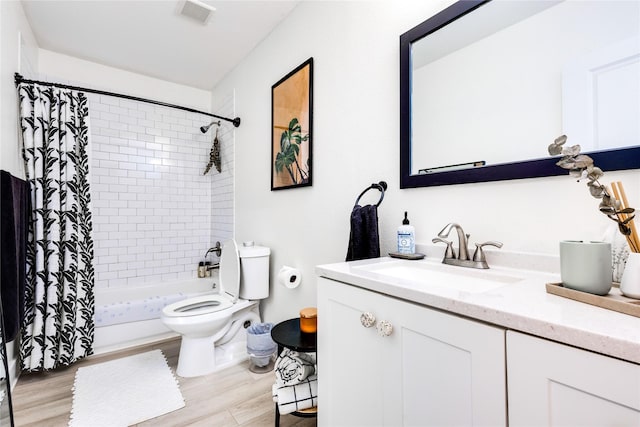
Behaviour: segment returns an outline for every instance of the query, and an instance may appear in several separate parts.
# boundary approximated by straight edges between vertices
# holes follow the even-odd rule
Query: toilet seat
[[[233,302],[229,299],[227,295],[218,295],[216,294],[190,298],[165,306],[162,311],[164,316],[171,317],[189,317],[206,315],[222,311],[227,309],[233,305]]]
[[[234,239],[224,243],[222,254],[220,258],[219,279],[220,285],[219,290],[219,294],[208,295],[190,298],[165,306],[162,311],[163,315],[167,317],[180,318],[184,318],[209,315],[223,311],[231,307],[237,302],[238,298],[240,282],[240,262],[238,249]]]
[[[228,294],[230,297],[233,303],[235,303],[239,297],[240,279],[240,260],[238,248],[234,239],[228,241],[224,244],[219,264],[220,294]]]

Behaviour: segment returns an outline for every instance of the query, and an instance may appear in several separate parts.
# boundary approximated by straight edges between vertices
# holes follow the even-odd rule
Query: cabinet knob
[[[384,336],[382,337],[391,335],[393,331],[393,327],[391,323],[385,320],[378,322],[377,330],[378,330],[379,335]]]
[[[369,312],[365,312],[361,314],[360,319],[361,323],[365,328],[369,328],[375,325],[376,320],[374,315]]]

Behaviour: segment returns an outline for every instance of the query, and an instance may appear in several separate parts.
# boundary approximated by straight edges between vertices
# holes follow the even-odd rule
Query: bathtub
[[[95,318],[94,354],[99,354],[179,336],[166,328],[160,319],[162,308],[167,305],[186,298],[218,292],[213,289],[214,277],[199,279],[187,279],[180,281],[162,283],[152,286],[125,287],[119,288],[95,289]]]

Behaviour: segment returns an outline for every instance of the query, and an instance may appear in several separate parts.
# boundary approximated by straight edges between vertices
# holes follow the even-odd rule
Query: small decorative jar
[[[300,310],[300,330],[305,333],[316,333],[317,329],[317,308],[313,307],[308,307]]]

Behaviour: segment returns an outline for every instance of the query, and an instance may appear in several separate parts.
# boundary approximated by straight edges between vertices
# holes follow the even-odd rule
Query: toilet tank
[[[254,245],[253,242],[244,242],[238,249],[241,267],[239,297],[248,300],[258,300],[267,298],[269,295],[269,263],[270,249],[266,247]]]

